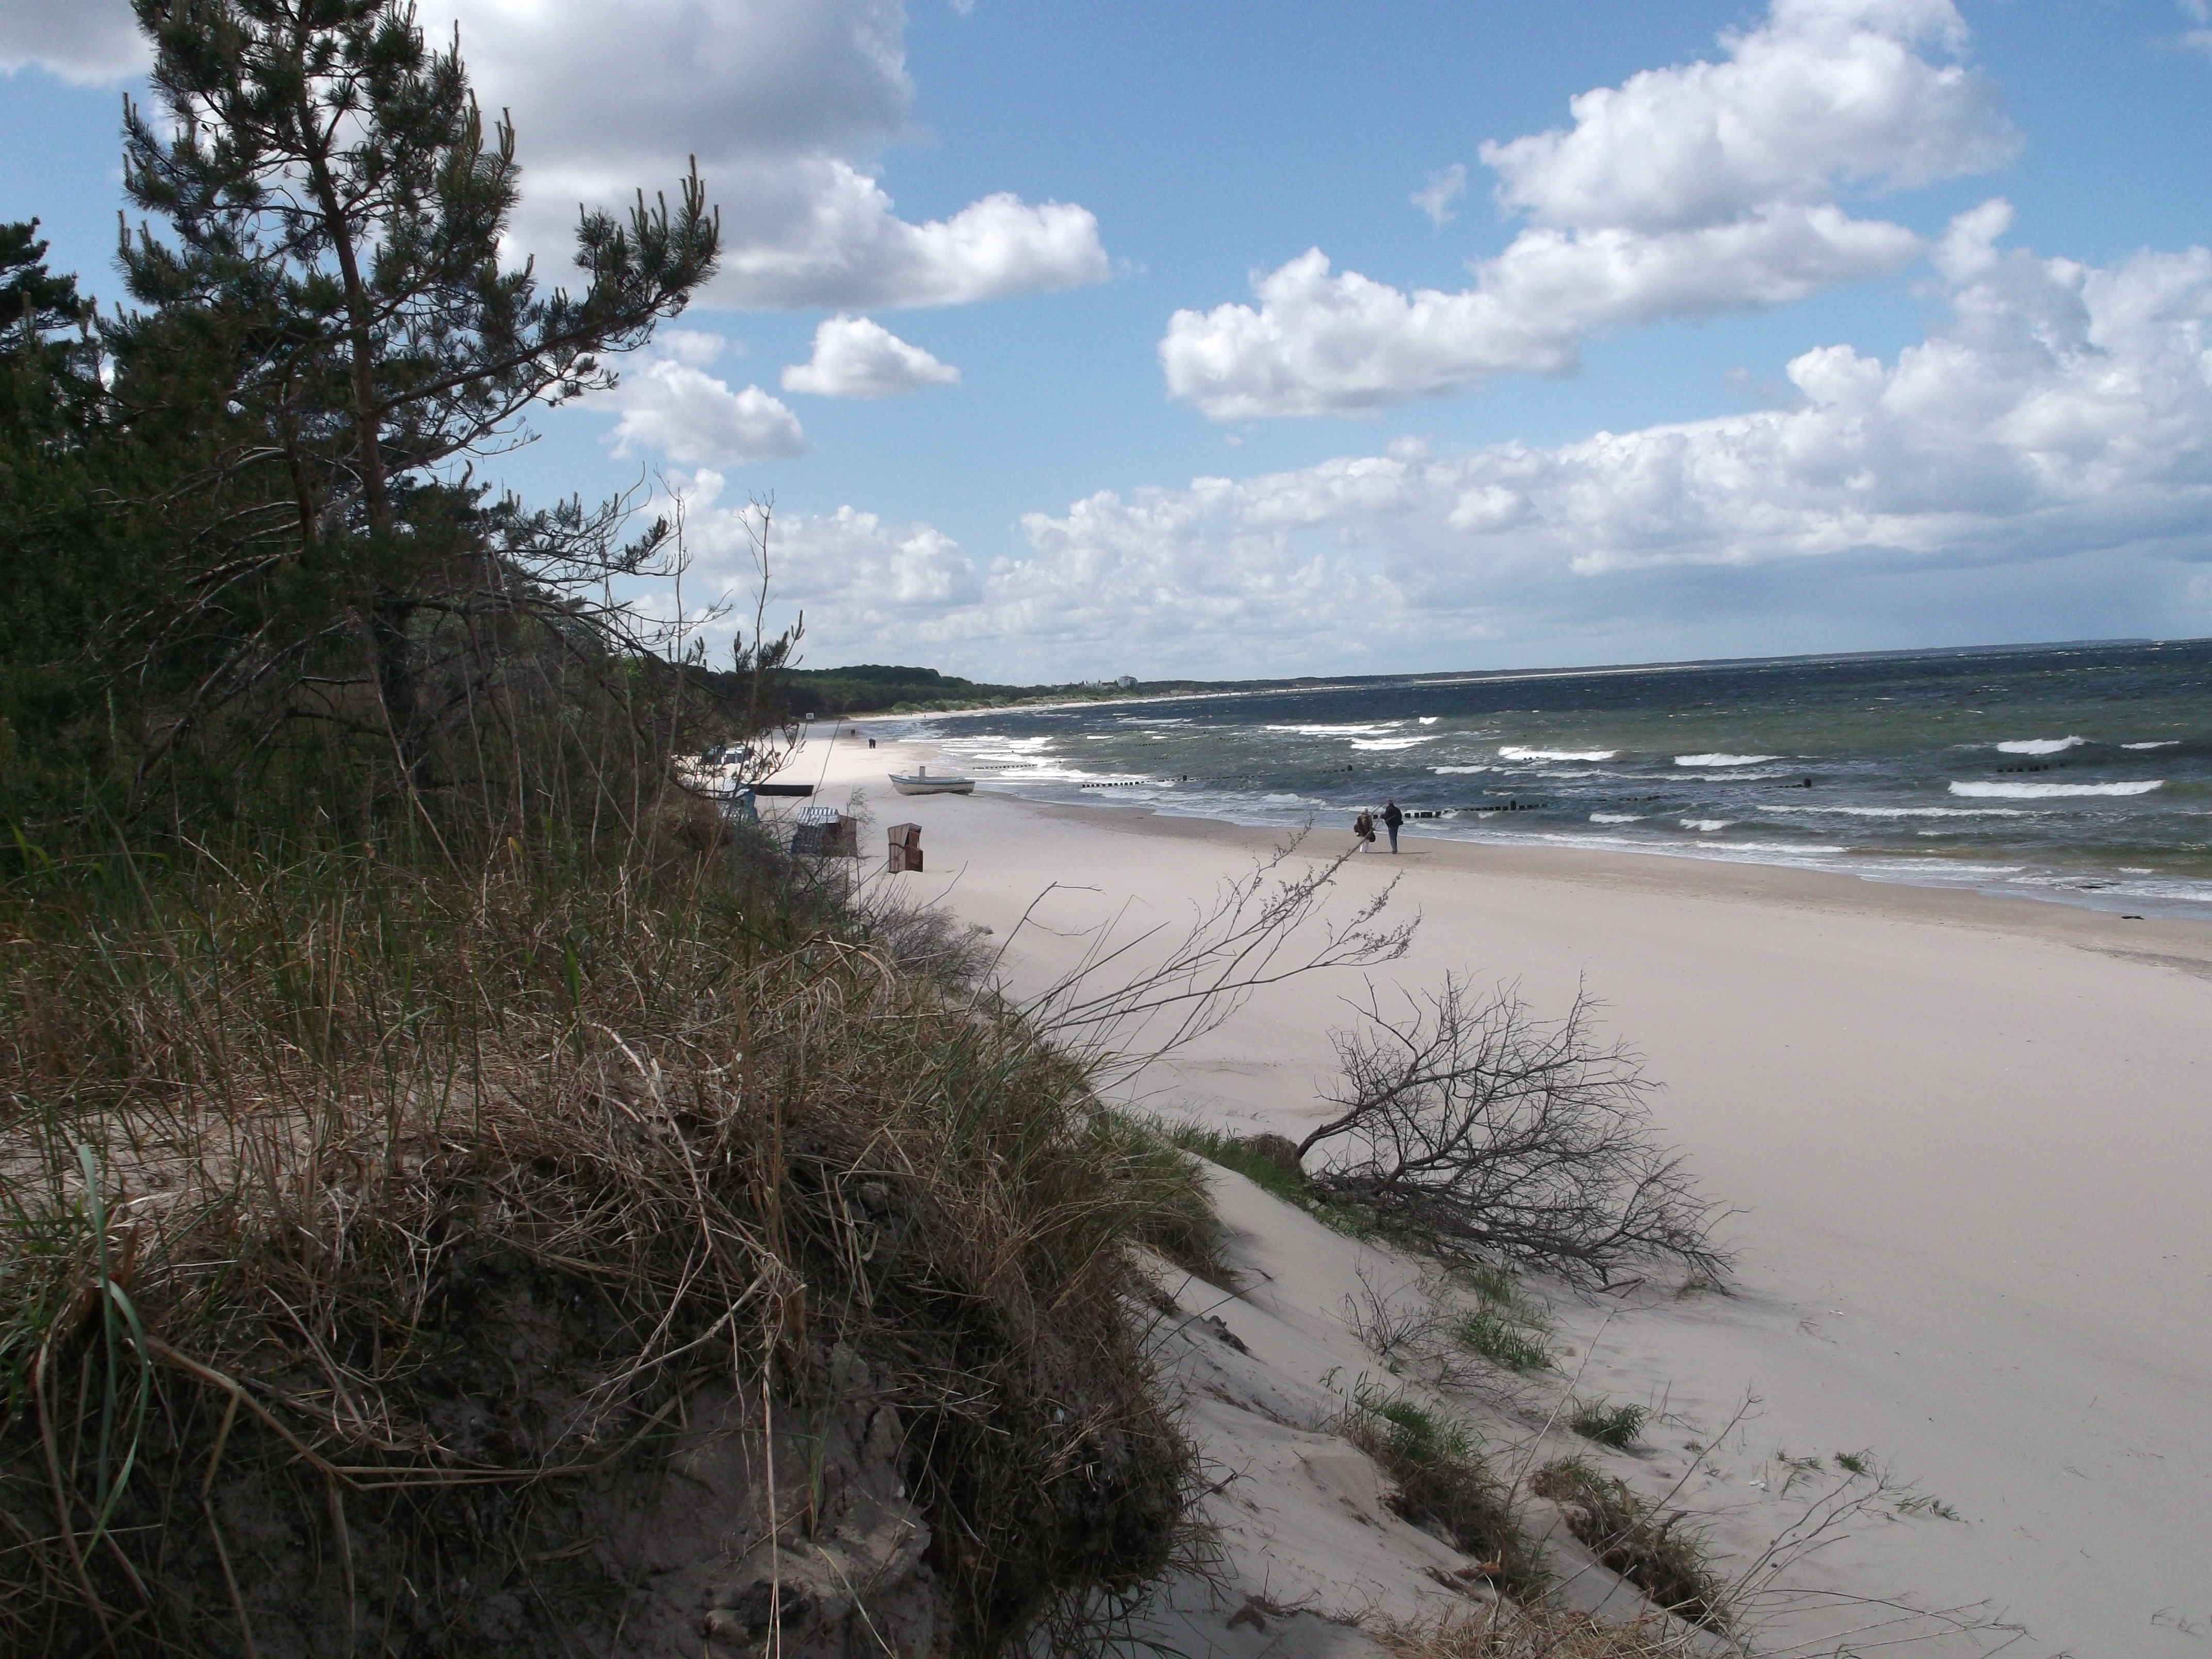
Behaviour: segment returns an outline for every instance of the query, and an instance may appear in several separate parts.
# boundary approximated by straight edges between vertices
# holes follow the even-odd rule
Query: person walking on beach
[[[1400,828],[1404,821],[1404,816],[1393,799],[1387,801],[1382,815],[1382,820],[1388,832],[1392,853],[1397,854]]]
[[[1356,817],[1353,827],[1355,836],[1360,844],[1359,851],[1370,851],[1375,840],[1374,821],[1370,812],[1364,807]]]

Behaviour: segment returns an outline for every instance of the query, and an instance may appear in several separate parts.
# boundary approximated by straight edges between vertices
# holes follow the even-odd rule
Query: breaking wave
[[[2085,797],[2118,797],[2143,795],[2163,787],[2164,779],[2091,784],[2021,783],[1953,781],[1948,785],[1951,793],[1962,796],[2016,799],[2045,799]]]

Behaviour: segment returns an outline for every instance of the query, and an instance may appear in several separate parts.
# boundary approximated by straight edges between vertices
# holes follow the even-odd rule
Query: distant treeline
[[[780,672],[776,691],[781,714],[835,716],[889,712],[921,712],[1036,702],[1119,700],[1139,697],[1271,689],[1321,681],[1091,681],[1051,684],[1016,685],[977,682],[920,666],[860,665],[822,670],[785,669]]]

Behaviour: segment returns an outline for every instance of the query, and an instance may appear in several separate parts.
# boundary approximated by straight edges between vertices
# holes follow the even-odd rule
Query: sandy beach
[[[2212,927],[1759,866],[1428,841],[1409,831],[1401,854],[1363,854],[1343,869],[1344,908],[1395,878],[1392,912],[1422,918],[1411,953],[1376,976],[1378,988],[1432,987],[1449,970],[1518,985],[1540,1011],[1559,1012],[1583,984],[1662,1085],[1654,1115],[1730,1217],[1737,1277],[1729,1296],[1553,1297],[1559,1340],[1575,1354],[1553,1390],[1650,1404],[1656,1418],[1626,1474],[1705,1517],[1717,1547],[1753,1551],[1803,1506],[1789,1462],[1864,1452],[1930,1503],[1865,1516],[1803,1571],[1805,1583],[1930,1607],[1976,1606],[2026,1629],[2013,1653],[2075,1656],[2199,1652],[2212,1633],[2203,1521],[2212,1489]],[[1274,844],[1268,834],[1133,810],[1047,807],[1002,795],[901,799],[885,781],[930,753],[843,737],[798,755],[783,775],[865,803],[864,868],[881,871],[884,823],[920,823],[927,871],[885,878],[992,933],[1018,994],[1063,970],[1101,927],[1180,933],[1206,901]],[[1350,1021],[1357,975],[1319,974],[1270,989],[1143,1080],[1146,1108],[1244,1131],[1311,1126],[1334,1070],[1328,1032]],[[1341,1270],[1361,1248],[1247,1190],[1234,1207],[1250,1260],[1275,1252],[1268,1316],[1303,1321],[1320,1355],[1360,1360],[1342,1325]],[[1349,833],[1318,827],[1300,856],[1334,856]],[[1298,1386],[1324,1387],[1318,1356]],[[1370,1251],[1382,1275],[1412,1268]]]

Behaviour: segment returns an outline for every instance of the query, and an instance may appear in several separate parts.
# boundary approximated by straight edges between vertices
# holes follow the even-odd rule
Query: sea
[[[879,723],[875,729],[933,744],[986,791],[1271,827],[1347,830],[1356,812],[1396,800],[1410,837],[1545,845],[1844,872],[1875,879],[2027,896],[2125,913],[2212,918],[2212,640],[2106,642],[1550,671],[1434,674],[917,717]]]

